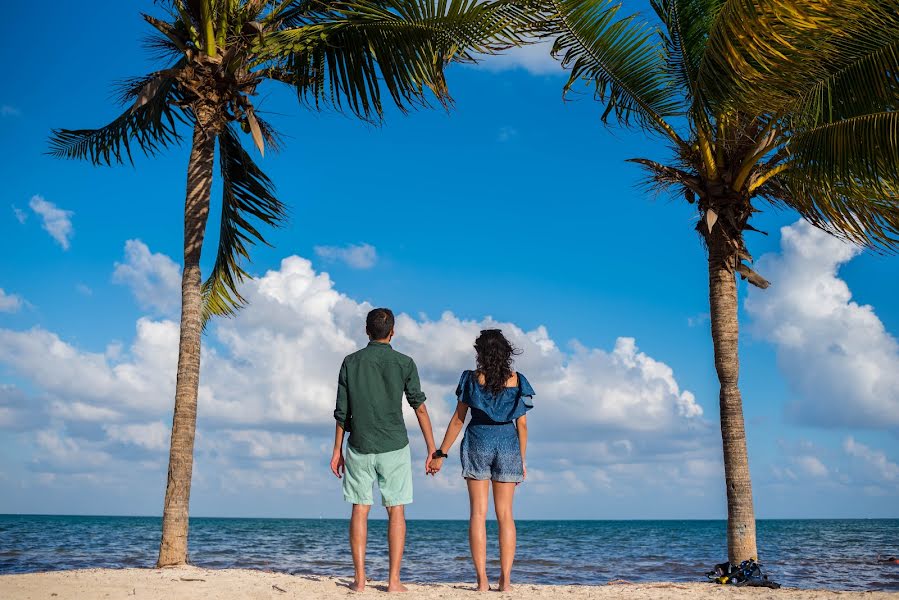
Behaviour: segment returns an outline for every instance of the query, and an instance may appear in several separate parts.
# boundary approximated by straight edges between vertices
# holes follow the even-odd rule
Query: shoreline
[[[163,569],[91,569],[0,575],[0,598],[7,600],[27,600],[52,597],[79,600],[134,597],[150,600],[183,600],[205,598],[220,600],[243,599],[325,599],[354,597],[359,595],[347,588],[350,578],[316,577],[247,569],[209,569],[189,566]],[[502,596],[520,598],[524,600],[551,600],[562,594],[568,600],[604,599],[647,600],[658,598],[671,598],[679,600],[712,600],[724,598],[750,598],[755,599],[784,598],[795,600],[817,599],[882,600],[899,598],[899,592],[748,588],[740,588],[701,582],[689,583],[658,582],[596,585],[549,585],[521,584]],[[406,584],[410,592],[399,597],[429,600],[465,598],[476,598],[478,594],[470,583]],[[383,582],[371,581],[362,596],[387,596]]]

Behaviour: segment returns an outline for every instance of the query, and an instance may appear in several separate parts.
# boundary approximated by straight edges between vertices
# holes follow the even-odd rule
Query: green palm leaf
[[[700,85],[714,101],[752,111],[775,110],[792,106],[797,98],[844,66],[872,51],[871,36],[876,31],[895,29],[899,23],[899,0],[817,0],[813,2],[796,2],[792,0],[727,0],[717,13],[709,31],[708,46],[701,63],[698,75]]]
[[[152,156],[161,150],[179,142],[181,138],[177,131],[177,122],[186,120],[179,106],[180,94],[175,80],[169,76],[154,76],[132,80],[123,85],[122,100],[136,100],[143,91],[152,88],[152,95],[143,99],[142,104],[133,106],[111,123],[99,129],[83,129],[79,130],[55,129],[51,132],[49,155],[59,158],[87,160],[96,165],[122,164],[126,159],[133,164],[132,149],[133,143],[144,153]]]
[[[899,182],[899,112],[883,112],[860,116],[822,125],[793,135],[787,148],[791,155],[789,162],[791,171],[802,172],[806,178],[832,186],[853,182],[875,190],[887,182]]]
[[[204,324],[213,316],[232,316],[246,301],[237,288],[248,275],[242,266],[242,262],[249,259],[249,247],[259,242],[267,243],[253,222],[272,226],[281,225],[286,217],[286,207],[274,196],[274,185],[255,163],[242,145],[233,126],[229,126],[218,136],[222,185],[222,214],[216,259],[211,274],[203,285],[204,307]]]
[[[878,112],[896,110],[899,105],[899,28],[899,22],[895,27],[873,31],[865,38],[864,47],[855,52],[848,52],[828,64],[829,74],[805,91],[794,109],[793,118],[797,125],[811,127],[844,119]]]
[[[428,104],[425,92],[429,89],[440,103],[446,105],[451,101],[443,71],[449,61],[472,61],[475,54],[499,52],[523,41],[522,29],[534,20],[520,5],[507,1],[479,3],[475,0],[439,0],[435,2],[421,2],[417,0],[383,0],[385,1],[323,4],[318,12],[295,16],[294,21],[304,24],[268,35],[259,53],[261,58],[277,61],[277,65],[266,72],[271,77],[295,87],[301,100],[317,108],[332,107],[338,110],[347,110],[360,117],[377,121],[383,114],[382,85],[401,111]]]
[[[656,13],[665,26],[668,34],[663,33],[667,47],[666,54],[669,70],[679,86],[692,98],[701,100],[702,95],[698,87],[698,72],[707,44],[710,25],[726,0],[650,0]]]
[[[899,241],[899,188],[884,182],[875,189],[857,182],[841,183],[824,182],[811,178],[801,171],[788,170],[770,181],[759,189],[759,195],[776,206],[795,210],[811,224],[841,239],[882,252],[895,252]]]
[[[675,82],[666,69],[664,48],[654,27],[637,19],[635,15],[617,18],[621,5],[614,0],[551,0],[554,13],[550,19],[546,34],[556,36],[552,55],[561,58],[563,66],[572,70],[565,88],[566,93],[580,80],[588,80],[593,84],[595,96],[606,105],[603,121],[612,113],[623,125],[634,124],[661,132],[681,142],[665,119],[682,116],[685,112],[685,105]]]

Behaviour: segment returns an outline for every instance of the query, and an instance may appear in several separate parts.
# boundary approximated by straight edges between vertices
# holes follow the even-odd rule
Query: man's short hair
[[[390,334],[394,328],[395,321],[393,312],[387,308],[376,308],[368,313],[366,321],[366,330],[371,339],[378,340],[386,339]]]

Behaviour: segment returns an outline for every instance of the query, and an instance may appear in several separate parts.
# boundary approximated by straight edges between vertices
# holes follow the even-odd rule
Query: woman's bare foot
[[[498,591],[503,592],[507,592],[512,590],[511,584],[508,578],[501,576],[498,583]]]
[[[393,593],[399,593],[406,592],[409,590],[399,581],[394,581],[388,583],[387,591]]]
[[[349,589],[354,592],[363,592],[365,588],[365,580],[361,581],[363,582],[355,581],[349,585]]]

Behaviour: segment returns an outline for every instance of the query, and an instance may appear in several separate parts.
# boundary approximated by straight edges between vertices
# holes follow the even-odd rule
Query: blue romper
[[[514,420],[522,416],[533,407],[532,397],[536,394],[523,374],[518,374],[518,386],[504,389],[500,394],[491,393],[480,384],[474,371],[467,370],[462,373],[456,392],[458,400],[469,406],[472,414],[461,445],[461,458],[464,478],[517,483],[523,481],[523,466],[517,430]]]

